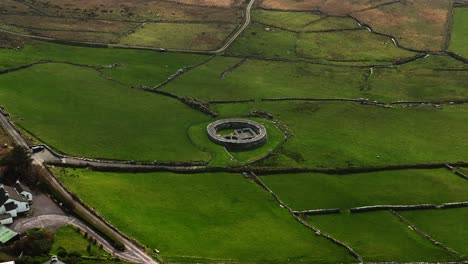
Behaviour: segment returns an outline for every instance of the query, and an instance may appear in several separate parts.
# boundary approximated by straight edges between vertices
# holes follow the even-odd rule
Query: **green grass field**
[[[85,170],[69,170],[56,169],[56,174],[64,184],[118,228],[126,234],[151,248],[157,248],[165,259],[172,263],[199,262],[208,263],[212,262],[298,263],[326,263],[351,262],[352,258],[343,250],[330,242],[317,236],[294,220],[285,209],[280,208],[274,199],[253,182],[237,174],[185,174],[159,173],[137,174],[102,173]]]
[[[217,57],[206,64],[192,71],[187,73],[163,88],[163,90],[185,96],[189,96],[206,100],[236,100],[291,97],[314,98],[360,98],[363,94],[360,90],[364,83],[364,74],[369,70],[356,68],[348,68],[300,63],[272,62],[250,59],[245,62],[235,70],[221,78],[223,72],[240,62],[240,59],[227,57]]]
[[[196,23],[192,24],[188,23],[147,23],[141,28],[136,30],[136,32],[127,36],[120,40],[121,44],[140,46],[178,49],[199,50],[213,50],[221,46],[228,37],[236,28],[237,24],[225,23],[221,24],[209,23]]]
[[[329,215],[315,216],[309,218],[309,222],[320,229],[321,231],[329,234],[352,247],[363,257],[364,261],[373,262],[391,262],[389,261],[402,262],[427,261],[427,262],[448,261],[458,260],[458,256],[453,255],[432,244],[407,227],[407,225],[394,216],[389,212],[371,212],[373,213]]]
[[[227,53],[228,54],[251,56],[273,58],[297,59],[295,48],[297,40],[297,34],[289,31],[275,28],[275,29],[267,31],[268,26],[254,23],[249,26],[233,44],[228,48]]]
[[[449,56],[431,55],[421,59],[389,69],[379,68],[375,68],[372,75],[368,78],[368,86],[365,90],[366,97],[382,101],[387,101],[391,100],[396,101],[400,100],[411,101],[422,101],[455,100],[468,98],[468,91],[466,88],[466,80],[468,77],[468,65]]]
[[[94,258],[109,259],[110,255],[86,239],[84,238],[82,234],[77,232],[75,228],[71,226],[64,226],[55,233],[55,240],[52,246],[51,254],[56,255],[61,247],[63,249],[69,254],[75,252],[80,254],[81,256]],[[87,250],[88,244],[90,247],[90,251]]]
[[[262,24],[285,29],[293,31],[301,31],[309,25],[314,24],[322,17],[320,15],[308,12],[290,12],[276,11],[258,10],[254,10],[252,13],[253,19],[254,21]]]
[[[340,30],[355,29],[359,28],[358,24],[357,23],[354,19],[346,17],[323,17],[323,18],[308,25],[303,28],[302,30],[306,32],[309,31],[317,31],[336,30]]]
[[[0,76],[0,98],[16,124],[30,131],[38,138],[67,154],[89,157],[131,160],[188,161],[193,160],[207,160],[209,155],[196,147],[186,135],[191,124],[205,121],[210,119],[176,100],[119,85],[100,77],[98,72],[92,69],[62,64],[53,63],[40,65],[22,71]],[[172,118],[167,119],[166,109],[171,109]]]
[[[323,32],[327,30],[342,29],[358,29],[357,22],[350,18],[326,18],[320,19],[319,15],[310,13],[257,10],[253,15],[254,23],[241,36],[227,51],[228,54],[243,55],[281,59],[302,59],[320,62],[337,62],[358,65],[386,65],[397,60],[414,56],[415,53],[396,47],[392,42],[391,38],[371,33],[365,29],[341,31]]]
[[[209,57],[202,55],[171,53],[148,51],[125,49],[110,49],[69,46],[36,41],[27,45],[19,51],[8,49],[0,49],[0,70],[9,68],[42,60],[50,60],[60,62],[68,62],[96,66],[105,66],[115,64],[120,64],[120,66],[110,69],[103,68],[102,71],[110,77],[129,86],[138,85],[154,86],[164,81],[171,75],[182,68],[200,63]]]
[[[453,26],[450,46],[450,50],[451,50],[463,56],[468,57],[468,35],[465,33],[468,29],[468,8],[455,8]]]
[[[389,37],[381,36],[371,33],[364,29],[359,30],[336,32],[329,32],[301,34],[297,43],[297,52],[298,56],[310,59],[336,61],[365,62],[379,64],[389,63],[398,59],[410,57],[416,54],[399,48],[394,45]]]
[[[437,241],[442,243],[455,250],[465,257],[463,258],[468,260],[468,230],[466,227],[466,219],[468,219],[468,208],[459,208],[458,209],[428,210],[401,212],[400,214],[410,221],[413,224],[424,232],[430,235]]]
[[[424,204],[428,203],[439,204],[450,202],[457,202],[468,201],[468,193],[464,190],[468,190],[468,181],[462,179],[446,169],[441,169],[425,170],[403,170],[337,175],[313,173],[267,175],[261,177],[263,182],[269,187],[294,210],[301,210],[331,208],[339,208],[344,210],[355,207],[374,205],[403,205]]]
[[[280,167],[344,168],[351,167],[382,166],[393,164],[441,163],[462,161],[468,158],[464,150],[467,146],[465,135],[468,130],[468,125],[465,121],[468,108],[464,106],[446,106],[441,109],[431,107],[399,108],[392,109],[351,103],[313,102],[261,102],[263,103],[217,105],[219,113],[245,113],[255,110],[261,110],[269,112],[288,128],[291,136],[287,142],[275,152],[277,154],[257,166]]]
[[[430,56],[412,63],[390,68],[375,68],[366,82],[366,75],[370,75],[370,69],[324,65],[296,62],[278,62],[250,59],[244,62],[237,68],[229,71],[234,66],[241,62],[241,58],[223,57],[217,57],[205,64],[185,74],[161,89],[180,95],[193,97],[205,100],[232,100],[274,98],[366,98],[383,102],[395,102],[400,100],[415,101],[455,100],[468,98],[468,91],[465,84],[468,77],[467,65],[447,56]],[[226,71],[230,72],[223,75]]]

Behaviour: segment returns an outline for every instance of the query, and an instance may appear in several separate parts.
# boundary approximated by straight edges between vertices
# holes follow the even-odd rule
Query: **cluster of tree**
[[[16,145],[11,152],[0,161],[0,166],[3,168],[0,176],[0,180],[3,184],[10,185],[14,185],[17,180],[19,180],[24,184],[28,186],[33,188],[39,184],[39,180],[42,172],[44,173],[42,167],[32,164],[32,160],[30,152],[26,148]]]
[[[36,228],[31,229],[24,235],[18,240],[4,249],[5,252],[12,256],[20,256],[16,261],[17,264],[27,264],[42,263],[49,258],[49,253],[51,249],[54,242],[54,234],[44,229]]]

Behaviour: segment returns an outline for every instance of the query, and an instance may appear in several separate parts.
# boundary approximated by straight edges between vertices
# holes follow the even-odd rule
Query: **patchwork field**
[[[263,182],[268,186],[288,204],[293,210],[306,210],[315,209],[338,208],[345,210],[356,207],[376,205],[405,205],[428,204],[437,204],[468,201],[468,195],[465,191],[468,187],[468,182],[457,176],[446,169],[424,170],[402,170],[360,173],[345,175],[340,175],[313,173],[266,175],[261,177]]]
[[[423,261],[429,262],[446,261],[454,261],[459,260],[458,256],[450,253],[432,244],[407,227],[405,223],[401,222],[389,212],[371,212],[373,213],[329,215],[315,216],[309,218],[310,224],[314,225],[322,231],[331,235],[355,249],[363,257],[364,261],[397,261],[402,262]]]
[[[435,210],[427,210],[407,212],[401,212],[400,214],[410,221],[411,223],[431,236],[436,240],[453,249],[461,255],[468,256],[468,247],[466,243],[466,237],[468,236],[466,226],[466,220],[468,216],[468,208],[459,208],[457,209]]]
[[[263,167],[298,167],[329,168],[370,167],[397,164],[437,163],[454,162],[466,159],[464,150],[465,146],[465,121],[467,108],[463,105],[457,106],[449,106],[441,108],[429,107],[388,108],[344,102],[319,102],[281,101],[244,104],[241,108],[239,104],[226,104],[217,106],[217,110],[221,113],[236,113],[240,116],[255,110],[266,111],[275,117],[288,128],[291,135],[287,142],[269,158],[255,165]],[[430,139],[437,138],[437,143]]]
[[[332,61],[345,63],[353,62],[360,65],[377,64],[390,64],[391,62],[414,56],[415,53],[396,47],[390,37],[375,34],[364,28],[359,28],[357,22],[349,18],[323,18],[311,13],[291,12],[269,11],[261,10],[253,13],[253,18],[256,23],[252,24],[228,50],[228,54],[251,56],[266,58],[285,59],[302,59],[314,61]]]
[[[102,43],[119,43],[160,48],[178,48],[200,50],[214,49],[222,44],[242,20],[243,1],[227,1],[216,3],[209,1],[162,1],[146,0],[133,2],[109,0],[95,1],[82,1],[78,4],[74,1],[66,1],[44,0],[34,1],[26,0],[21,2],[7,1],[0,3],[0,28],[9,32],[17,33],[68,41]]]
[[[145,245],[160,250],[163,257],[171,262],[200,262],[209,263],[230,262],[321,263],[351,262],[352,258],[342,249],[298,224],[288,214],[286,210],[279,207],[271,197],[253,182],[237,174],[201,174],[181,175],[169,173],[130,174],[101,173],[84,170],[64,170],[58,169],[56,173],[60,180],[73,192],[80,196],[86,202],[108,218],[111,223],[132,237],[136,238]],[[109,184],[115,187],[108,188]]]
[[[4,0],[0,4],[0,106],[19,131],[35,143],[45,143],[61,154],[107,160],[85,164],[78,159],[64,159],[61,167],[49,167],[59,181],[71,192],[119,230],[145,247],[147,254],[171,264],[196,263],[265,264],[425,262],[454,262],[467,260],[466,208],[449,209],[350,213],[351,208],[376,205],[398,205],[441,204],[468,201],[468,181],[446,168],[452,166],[467,176],[468,90],[468,73],[465,26],[466,9],[445,0],[414,1],[374,0],[256,0],[251,11],[246,0],[101,0],[97,1],[47,0]],[[242,150],[215,144],[207,135],[207,124],[223,118],[243,118],[263,124],[267,130],[266,143],[259,148]],[[77,251],[89,263],[114,263],[107,254],[92,246],[69,226],[57,232],[53,253]],[[252,139],[258,131],[251,127],[225,127],[217,136],[244,141]],[[322,215],[296,211],[340,208],[336,214]],[[128,173],[142,170],[137,161],[160,163],[146,168],[154,173]],[[420,234],[419,230],[457,252],[447,250]],[[0,144],[13,145],[10,139],[0,133]],[[28,35],[50,37],[56,40],[41,41]],[[0,156],[10,150],[2,147]]]
[[[142,46],[168,48],[179,49],[206,50],[214,50],[220,46],[236,28],[237,24],[227,24],[229,23],[217,24],[213,23],[207,24],[171,23],[154,23],[150,24],[146,24],[137,29],[135,33],[130,34],[120,40],[120,43],[132,46]]]
[[[451,9],[452,2],[448,0],[418,0],[405,2],[388,0],[373,1],[367,0],[330,0],[326,1],[320,0],[305,1],[285,0],[263,0],[260,5],[261,8],[277,10],[306,11],[318,11],[325,15],[338,16],[352,16],[362,23],[368,25],[377,32],[393,36],[399,44],[404,47],[416,50],[424,50],[437,51],[445,49]]]
[[[127,160],[192,161],[206,160],[208,155],[195,147],[186,134],[191,123],[205,121],[206,117],[173,99],[168,100],[162,96],[128,88],[100,77],[98,72],[92,69],[59,63],[51,63],[36,66],[26,70],[5,75],[0,78],[0,97],[7,111],[13,114],[12,118],[17,124],[52,146],[68,154],[82,156]],[[166,114],[160,109],[171,109],[172,119],[165,118]],[[125,103],[121,98],[128,98]],[[89,136],[84,137],[83,133]]]

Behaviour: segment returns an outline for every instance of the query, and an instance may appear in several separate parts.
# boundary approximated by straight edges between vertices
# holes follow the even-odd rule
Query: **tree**
[[[14,243],[11,248],[11,253],[19,255],[22,251],[26,255],[34,257],[37,256],[43,256],[48,255],[52,247],[54,240],[54,235],[46,230],[37,228],[32,228],[34,229],[30,229],[24,237]]]
[[[15,145],[13,149],[4,159],[2,163],[6,168],[3,180],[4,184],[13,185],[19,178],[27,184],[31,184],[33,176],[32,165],[32,161],[31,156],[27,149],[19,145]]]

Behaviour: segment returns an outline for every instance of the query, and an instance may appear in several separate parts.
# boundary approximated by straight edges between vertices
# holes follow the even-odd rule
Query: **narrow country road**
[[[255,0],[250,0],[250,1],[246,7],[245,12],[245,19],[244,23],[238,31],[231,36],[225,43],[222,47],[216,50],[211,52],[212,53],[220,53],[225,51],[245,30],[249,25],[251,21],[251,7],[252,9],[254,2],[255,4]]]
[[[63,197],[74,205],[74,210],[79,212],[84,215],[94,223],[94,224],[99,225],[102,230],[105,230],[105,233],[109,233],[118,238],[125,246],[125,251],[123,252],[114,251],[113,253],[124,260],[135,263],[150,264],[160,264],[147,255],[145,251],[134,244],[118,232],[112,228],[102,219],[95,215],[82,205],[74,200],[70,193],[64,188],[52,174],[46,172],[45,178],[54,189]],[[15,142],[17,144],[24,147],[29,148],[29,146],[21,135],[9,121],[5,113],[1,112],[0,115],[0,123],[4,129],[12,138]],[[106,240],[96,233],[90,228],[81,223],[81,227],[90,231],[89,233],[99,241],[103,241]],[[42,167],[44,167],[43,160],[33,154],[33,163]],[[46,220],[44,219],[37,218],[40,220]]]
[[[92,236],[101,244],[106,251],[117,256],[123,260],[135,263],[154,264],[160,264],[151,257],[147,255],[145,251],[134,244],[118,232],[113,229],[104,221],[95,215],[82,205],[74,200],[70,193],[63,187],[53,175],[49,173],[45,176],[50,185],[66,199],[74,204],[76,210],[83,214],[89,219],[107,232],[112,234],[120,239],[127,249],[123,252],[117,251],[109,244],[109,242],[84,223],[74,217],[55,215],[45,215],[22,220],[15,223],[15,228],[18,230],[31,227],[45,227],[48,223],[57,224],[69,224],[78,227]],[[202,51],[178,49],[164,49],[171,52],[200,53],[214,54],[223,52],[241,35],[251,22],[251,8],[256,0],[250,0],[245,9],[245,19],[244,23],[219,49],[212,51]],[[15,143],[29,149],[27,142],[8,119],[7,114],[0,110],[0,124],[9,135],[11,136]],[[129,48],[162,51],[163,49],[154,47],[132,46],[91,42],[71,42],[79,44],[105,46],[111,48]],[[56,158],[65,163],[79,165],[93,163],[103,164],[99,162],[86,161],[70,158],[59,158],[51,153],[47,153],[46,157],[51,158]],[[0,32],[41,40],[50,41],[58,41],[57,39],[26,34],[0,29]],[[33,155],[33,163],[43,167],[46,160],[44,156],[38,155]],[[128,166],[128,164],[108,164],[108,166],[123,167]],[[197,169],[194,166],[190,169]],[[140,165],[142,168],[146,165]]]
[[[53,215],[42,215],[34,217],[26,218],[15,221],[11,228],[16,232],[23,233],[32,228],[36,228],[55,229],[62,226],[67,225],[73,226],[79,228],[83,232],[87,233],[91,237],[95,238],[98,243],[102,245],[104,250],[109,254],[117,256],[123,260],[136,263],[141,262],[141,259],[131,254],[125,252],[121,252],[114,249],[110,243],[99,235],[92,229],[88,227],[85,223],[74,217],[69,216],[59,215],[51,214]]]
[[[251,21],[251,9],[256,0],[250,0],[245,9],[245,20],[242,26],[228,39],[224,42],[223,46],[218,49],[214,50],[199,50],[179,49],[175,49],[158,47],[154,47],[131,45],[113,44],[97,42],[71,41],[66,41],[64,42],[73,43],[87,45],[93,45],[106,47],[111,48],[121,48],[140,49],[145,50],[164,51],[186,53],[211,54],[215,54],[224,52],[243,32],[247,28]],[[55,38],[39,36],[11,31],[10,30],[0,29],[0,32],[7,33],[13,35],[40,40],[49,41],[53,41],[60,42],[60,40]]]

